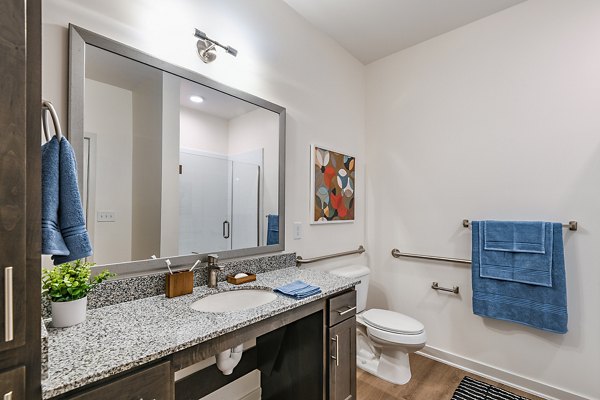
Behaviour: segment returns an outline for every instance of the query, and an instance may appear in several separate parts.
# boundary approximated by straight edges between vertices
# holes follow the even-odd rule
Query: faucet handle
[[[207,257],[208,266],[210,267],[214,267],[218,268],[219,266],[217,265],[218,261],[219,258],[217,254],[209,254]]]

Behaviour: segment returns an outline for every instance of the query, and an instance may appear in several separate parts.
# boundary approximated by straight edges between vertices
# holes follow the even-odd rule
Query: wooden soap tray
[[[252,274],[247,272],[243,272],[249,276],[245,277],[239,278],[234,278],[234,275],[227,275],[227,282],[231,284],[237,285],[250,282],[256,280],[256,274]]]

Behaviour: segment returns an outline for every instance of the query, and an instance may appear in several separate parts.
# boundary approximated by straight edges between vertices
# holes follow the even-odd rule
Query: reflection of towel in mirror
[[[52,256],[55,265],[87,257],[93,254],[88,234],[77,181],[77,166],[74,152],[70,144],[65,137],[60,142],[59,167],[59,224],[62,236],[66,245],[70,252],[67,256],[61,255]]]
[[[64,241],[60,230],[58,221],[59,199],[59,145],[57,137],[55,135],[52,139],[44,144],[41,149],[42,183],[42,220],[41,224],[42,236],[42,254],[55,255],[69,255],[69,250]]]
[[[279,244],[279,219],[278,215],[269,214],[267,217],[268,221],[267,234],[267,245]]]

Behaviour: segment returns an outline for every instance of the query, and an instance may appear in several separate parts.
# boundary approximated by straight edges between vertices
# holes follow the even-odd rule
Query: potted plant
[[[43,294],[48,296],[52,307],[52,321],[54,327],[66,327],[75,325],[85,321],[87,305],[87,294],[97,285],[103,281],[115,275],[107,270],[104,270],[91,279],[91,267],[95,264],[86,262],[82,260],[77,261],[65,263],[57,266],[52,269],[42,269],[42,284]]]

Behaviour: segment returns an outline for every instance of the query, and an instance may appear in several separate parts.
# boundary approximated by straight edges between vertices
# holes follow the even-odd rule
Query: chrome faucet
[[[210,254],[207,256],[208,266],[208,288],[217,288],[217,273],[223,270],[223,267],[218,265],[218,255],[214,254]]]

